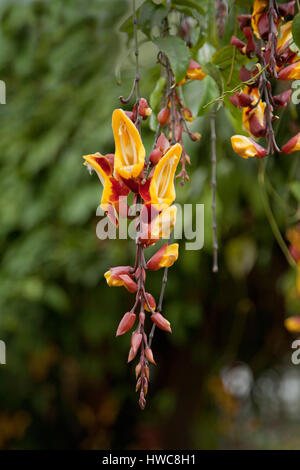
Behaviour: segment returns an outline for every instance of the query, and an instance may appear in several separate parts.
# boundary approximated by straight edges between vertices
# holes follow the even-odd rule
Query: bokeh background
[[[300,366],[291,365],[291,344],[294,338],[284,329],[283,322],[287,314],[297,312],[300,305],[295,293],[295,275],[289,268],[275,240],[265,215],[257,178],[257,162],[240,160],[232,151],[229,139],[235,129],[224,108],[217,114],[217,208],[220,251],[220,270],[218,274],[211,273],[210,156],[209,123],[208,115],[195,119],[193,129],[202,133],[201,143],[186,143],[192,162],[190,184],[178,189],[178,203],[205,203],[205,245],[201,251],[186,251],[182,242],[179,261],[170,270],[163,311],[172,323],[173,335],[157,331],[153,345],[158,367],[152,367],[147,407],[143,413],[139,410],[135,393],[134,366],[127,366],[128,336],[115,339],[115,331],[121,317],[133,300],[123,288],[108,288],[102,274],[111,266],[132,263],[135,245],[127,240],[101,241],[96,238],[96,208],[101,198],[101,188],[95,175],[90,176],[83,166],[82,155],[98,151],[105,153],[114,151],[111,124],[112,109],[120,106],[117,96],[129,94],[134,68],[133,55],[118,27],[129,14],[128,2],[120,0],[2,1],[0,7],[0,77],[7,85],[7,103],[0,106],[0,233],[1,255],[0,278],[0,337],[7,345],[7,365],[0,365],[0,449],[275,449],[300,447]],[[267,165],[269,183],[276,192],[271,202],[282,233],[298,220],[298,204],[289,187],[299,176],[298,155],[294,155],[270,158]],[[148,98],[159,76],[155,50],[146,42],[141,45],[141,94]],[[280,142],[299,130],[297,106],[290,106],[277,128]],[[201,98],[201,83],[194,83],[186,87],[186,98],[192,109],[196,98]],[[159,296],[161,272],[149,274],[152,294]],[[145,123],[142,136],[148,152],[152,145],[153,134]]]

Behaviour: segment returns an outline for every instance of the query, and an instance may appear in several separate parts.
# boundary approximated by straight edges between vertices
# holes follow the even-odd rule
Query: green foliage
[[[300,15],[299,13],[294,17],[292,25],[292,31],[293,39],[297,47],[300,49]]]
[[[175,77],[176,82],[180,82],[185,76],[191,57],[190,51],[186,44],[181,38],[177,37],[169,36],[165,36],[154,40],[154,44],[158,47],[158,49],[165,53],[168,58]]]

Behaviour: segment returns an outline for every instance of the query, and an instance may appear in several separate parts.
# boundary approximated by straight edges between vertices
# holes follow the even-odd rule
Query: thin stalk
[[[258,176],[258,181],[260,185],[263,202],[264,207],[266,215],[275,238],[283,253],[287,261],[292,268],[296,268],[296,264],[290,253],[286,244],[282,236],[273,213],[271,208],[265,187],[265,182],[264,178],[265,174],[265,169],[263,161],[259,161]]]
[[[213,243],[213,263],[212,272],[218,272],[218,247],[217,234],[216,211],[216,128],[215,124],[216,118],[216,112],[212,111],[210,116],[211,138],[211,184],[212,198],[211,202],[212,216],[212,221]]]

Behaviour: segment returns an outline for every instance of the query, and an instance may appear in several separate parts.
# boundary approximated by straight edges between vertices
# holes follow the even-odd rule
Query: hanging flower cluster
[[[289,251],[296,263],[297,271],[296,285],[297,295],[300,301],[300,224],[296,225],[297,226],[292,227],[287,230],[286,237],[290,243]],[[300,315],[294,315],[289,317],[285,321],[285,326],[287,330],[293,333],[300,333]]]
[[[288,154],[300,149],[300,132],[280,148],[276,141],[273,128],[273,122],[279,118],[275,113],[278,108],[287,106],[291,95],[291,90],[287,90],[277,95],[273,95],[271,79],[291,80],[300,78],[300,57],[294,47],[291,30],[292,26],[292,21],[285,22],[285,18],[294,16],[295,1],[281,4],[277,4],[276,0],[254,0],[252,15],[238,15],[239,26],[245,37],[245,42],[233,35],[231,39],[231,45],[235,46],[240,53],[251,59],[256,59],[256,64],[249,71],[245,66],[240,69],[240,79],[247,83],[242,92],[237,92],[229,98],[233,105],[242,109],[242,120],[244,128],[250,136],[233,135],[231,139],[232,147],[237,154],[246,159],[250,157],[262,158],[276,151]],[[267,144],[266,149],[254,141],[260,138],[265,139]]]
[[[183,141],[183,133],[186,133],[192,141],[199,141],[201,137],[200,133],[190,131],[187,124],[188,122],[192,122],[194,118],[190,109],[183,104],[178,93],[177,86],[184,85],[190,80],[203,80],[206,76],[199,63],[192,59],[191,58],[185,77],[179,83],[175,83],[173,74],[169,71],[170,90],[166,94],[166,102],[161,108],[157,116],[157,120],[161,128],[169,129],[168,136],[169,140],[180,144],[182,148],[181,160],[181,170],[177,176],[180,180],[180,184],[184,185],[185,180],[189,182],[189,177],[186,168],[186,164],[191,164],[189,155],[186,153]],[[161,54],[159,59],[161,64],[168,70],[169,68],[169,64],[167,58]],[[154,160],[158,154],[157,146],[149,157]]]
[[[131,339],[128,359],[129,363],[139,354],[139,361],[136,367],[137,388],[140,392],[139,402],[141,409],[145,407],[149,376],[149,362],[155,364],[151,347],[151,341],[145,331],[146,312],[148,312],[152,323],[167,332],[171,332],[170,322],[162,315],[160,305],[156,306],[155,300],[151,293],[146,291],[146,271],[153,271],[172,266],[178,257],[178,243],[165,244],[147,261],[143,251],[163,238],[168,238],[175,224],[177,207],[173,204],[176,197],[174,179],[177,166],[180,160],[182,148],[180,144],[170,145],[163,132],[158,139],[155,147],[148,160],[138,129],[133,121],[141,117],[145,119],[152,113],[145,99],[139,99],[138,114],[135,107],[132,112],[125,112],[121,109],[117,109],[113,112],[112,125],[115,143],[115,153],[104,155],[97,153],[84,156],[85,165],[96,172],[103,186],[101,206],[113,223],[118,226],[119,216],[136,220],[136,258],[134,266],[123,266],[111,267],[104,275],[108,285],[114,287],[122,286],[135,295],[135,300],[131,309],[123,315],[116,332],[117,336],[123,335],[135,326]],[[134,215],[134,206],[139,202],[141,207],[138,213]],[[128,206],[128,195],[134,193],[133,203]]]

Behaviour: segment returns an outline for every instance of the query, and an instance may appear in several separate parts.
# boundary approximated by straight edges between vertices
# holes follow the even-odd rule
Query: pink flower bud
[[[133,351],[135,350],[131,347],[129,351],[128,359],[128,363],[132,361],[136,355],[137,351]]]
[[[142,116],[144,120],[152,114],[152,110],[149,106],[147,100],[143,98],[141,98],[139,102],[138,112],[140,116]]]
[[[247,40],[246,51],[247,56],[250,57],[251,53],[255,51],[256,47],[256,46],[253,35],[252,30],[250,27],[247,27],[243,29],[243,32]]]
[[[287,3],[284,3],[280,5],[278,5],[278,11],[281,16],[284,17],[289,15],[294,16],[294,12],[295,0],[294,0]]]
[[[159,328],[168,332],[172,332],[170,325],[170,322],[158,312],[155,312],[155,313],[151,315],[151,319]]]
[[[164,155],[170,146],[169,140],[168,140],[164,134],[165,133],[161,133],[157,140],[156,147],[157,148],[159,148]]]
[[[135,369],[136,379],[137,379],[141,372],[141,363],[138,363]]]
[[[151,348],[147,347],[146,349],[145,347],[145,353],[146,357],[150,363],[151,362],[152,364],[156,364],[155,362]]]
[[[139,379],[137,381],[136,387],[136,391],[138,391],[140,387],[142,382],[142,378],[140,376]]]
[[[135,332],[132,334],[131,341],[131,346],[135,354],[135,356],[141,344],[142,339],[143,337],[141,333]]]
[[[158,148],[155,148],[151,153],[149,158],[150,158],[151,163],[155,166],[163,155],[162,151]]]
[[[242,30],[247,26],[250,26],[251,22],[251,14],[240,14],[242,15],[238,15],[237,17],[241,31]]]
[[[148,381],[146,377],[144,377],[143,384],[144,397],[145,395],[146,397],[148,390]]]
[[[290,97],[292,92],[291,88],[290,90],[287,90],[277,95],[273,96],[273,101],[276,107],[277,107],[281,106],[286,107],[289,101],[290,101]]]
[[[158,121],[161,126],[165,126],[168,122],[170,117],[170,109],[167,107],[161,109],[157,116]]]
[[[150,311],[148,306],[147,304],[148,301],[148,303],[152,310],[155,310],[156,306],[156,303],[154,298],[151,293],[147,293],[145,294],[147,301],[146,301],[144,306],[147,311]]]
[[[246,50],[246,44],[238,38],[237,37],[233,35],[231,38],[230,45],[234,46],[243,54],[245,54]]]
[[[120,322],[116,333],[116,336],[119,336],[124,334],[131,329],[136,319],[136,315],[132,312],[127,312],[123,317]]]

